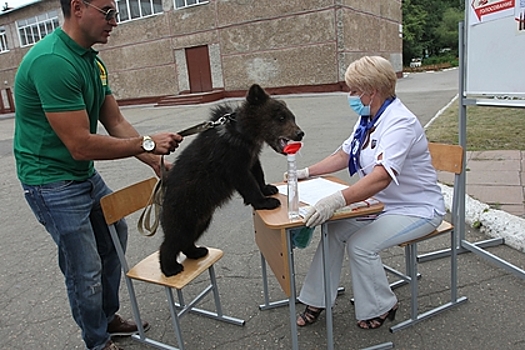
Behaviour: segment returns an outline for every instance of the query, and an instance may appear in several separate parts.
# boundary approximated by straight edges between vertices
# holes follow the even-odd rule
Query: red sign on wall
[[[472,8],[476,18],[475,17],[477,23],[482,22],[487,20],[491,20],[507,16],[513,15],[515,7],[515,0],[474,0],[470,3]],[[477,24],[472,22],[471,22],[471,24]]]

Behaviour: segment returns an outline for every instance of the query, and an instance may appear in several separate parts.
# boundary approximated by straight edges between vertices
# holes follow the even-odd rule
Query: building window
[[[8,52],[9,50],[7,42],[7,38],[5,29],[4,27],[0,27],[0,53]]]
[[[56,29],[59,25],[58,16],[58,12],[54,10],[43,14],[18,21],[16,22],[19,35],[21,47],[29,46],[34,44]]]
[[[119,13],[117,21],[120,23],[150,16],[158,14],[163,12],[162,4],[162,0],[116,0],[117,10],[118,8]]]
[[[209,3],[209,0],[175,0],[175,8],[178,9],[184,8],[196,5],[207,3]]]

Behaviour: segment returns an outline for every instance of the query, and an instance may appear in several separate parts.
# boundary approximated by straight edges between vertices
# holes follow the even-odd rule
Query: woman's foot
[[[316,322],[319,317],[319,316],[324,309],[322,308],[317,308],[307,305],[303,313],[299,314],[299,315],[296,322],[298,326],[302,326],[301,327],[312,324],[312,323]]]
[[[396,303],[392,309],[385,314],[368,320],[361,320],[357,322],[357,326],[362,329],[376,329],[382,326],[386,319],[388,319],[391,321],[395,320],[395,316],[398,308],[398,304]]]

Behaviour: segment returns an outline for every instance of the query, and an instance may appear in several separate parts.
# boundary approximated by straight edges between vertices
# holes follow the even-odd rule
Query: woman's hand
[[[308,227],[312,227],[317,226],[323,223],[329,219],[333,216],[335,211],[345,206],[346,205],[346,201],[341,191],[337,191],[337,192],[318,201],[309,211],[306,215],[304,219],[305,225]]]
[[[296,170],[297,178],[297,180],[300,180],[305,179],[309,177],[309,172],[308,167],[305,168]],[[288,180],[288,172],[285,172],[283,176],[285,182],[286,181]]]

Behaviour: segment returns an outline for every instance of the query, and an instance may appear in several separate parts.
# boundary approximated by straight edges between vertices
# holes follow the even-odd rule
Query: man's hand
[[[305,179],[309,177],[309,171],[307,167],[305,168],[296,170],[297,178],[297,180],[300,180]],[[288,180],[288,172],[285,172],[283,176],[285,182],[286,181]]]
[[[138,159],[152,167],[155,173],[159,178],[170,170],[173,165],[170,161],[164,160],[164,167],[165,171],[161,171],[161,159],[162,155],[167,155],[174,151],[179,147],[179,143],[184,139],[180,135],[173,133],[161,133],[149,136],[156,142],[155,149],[151,152],[144,152],[136,156]]]
[[[164,159],[163,163],[165,163],[162,165],[161,161],[161,157],[154,155],[150,155],[156,158],[155,159],[151,164],[149,164],[153,169],[157,177],[164,179],[164,178],[172,167],[174,165],[173,164],[165,159]],[[164,166],[164,169],[161,167]]]
[[[166,132],[165,133],[161,133],[150,136],[155,143],[155,148],[152,152],[153,154],[162,155],[169,155],[172,151],[173,153],[177,147],[178,149],[180,142],[184,139],[179,134]]]
[[[308,227],[312,227],[317,226],[323,223],[333,216],[334,212],[339,209],[346,205],[346,201],[341,191],[337,191],[337,192],[318,201],[309,211],[306,215],[304,219],[305,225]]]

